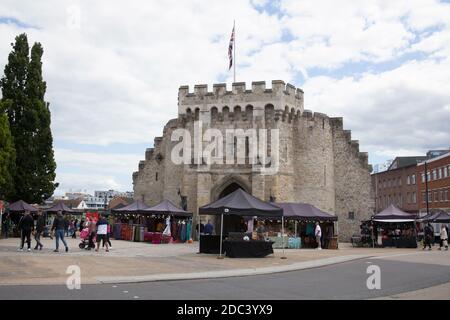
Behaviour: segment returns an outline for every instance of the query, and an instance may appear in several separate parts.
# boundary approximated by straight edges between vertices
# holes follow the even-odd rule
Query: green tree
[[[11,135],[8,118],[5,112],[7,104],[8,103],[0,101],[0,199],[10,200],[10,198],[14,193],[13,175],[15,162],[15,152],[12,135]]]
[[[22,199],[32,203],[40,203],[46,198],[52,195],[55,188],[54,182],[56,165],[54,160],[52,136],[50,126],[50,113],[48,104],[44,100],[46,85],[42,77],[42,64],[41,60],[43,52],[41,44],[35,43],[31,50],[31,61],[29,55],[29,47],[26,34],[22,34],[16,37],[16,42],[12,45],[13,49],[8,58],[8,62],[5,68],[5,74],[1,81],[3,99],[11,101],[7,109],[10,127],[16,151],[16,162],[13,176],[15,193],[12,200]]]

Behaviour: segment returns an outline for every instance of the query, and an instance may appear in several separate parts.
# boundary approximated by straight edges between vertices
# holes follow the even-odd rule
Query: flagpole
[[[233,25],[234,35],[233,52],[233,56],[234,72],[234,82],[236,82],[236,54],[235,56],[236,50],[236,32],[235,25],[235,21],[234,19]]]

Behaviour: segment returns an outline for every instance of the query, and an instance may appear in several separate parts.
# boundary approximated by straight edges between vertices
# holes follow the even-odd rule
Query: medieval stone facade
[[[133,173],[134,194],[136,199],[142,199],[151,206],[164,199],[168,199],[179,205],[181,197],[187,202],[187,209],[193,213],[196,221],[199,207],[217,199],[238,186],[257,197],[267,201],[272,197],[278,202],[303,202],[312,204],[325,211],[338,215],[340,240],[348,240],[353,233],[359,233],[360,221],[370,218],[373,213],[373,199],[371,191],[370,169],[367,153],[359,152],[359,142],[351,139],[351,131],[343,129],[343,118],[331,118],[324,114],[304,110],[303,91],[281,81],[272,81],[272,88],[267,90],[265,82],[252,82],[252,89],[247,89],[244,83],[232,83],[232,91],[226,91],[226,84],[215,84],[211,93],[205,85],[196,85],[192,93],[187,86],[180,87],[178,95],[178,117],[169,121],[164,128],[162,137],[155,138],[154,147],[146,150],[145,160],[139,162],[139,170]],[[265,166],[260,163],[243,163],[206,164],[194,151],[189,156],[193,159],[190,163],[174,164],[172,150],[180,142],[171,138],[176,129],[185,129],[195,141],[199,133],[209,128],[217,129],[225,137],[228,129],[266,129],[277,130],[280,142],[276,145],[268,138],[268,154],[278,154],[278,166],[275,172],[262,174],[261,167]],[[248,145],[231,140],[232,146],[225,142],[223,148],[247,148],[244,156],[248,157]]]

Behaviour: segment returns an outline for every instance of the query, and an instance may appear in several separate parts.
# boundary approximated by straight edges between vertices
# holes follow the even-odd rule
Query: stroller
[[[80,233],[80,237],[81,241],[79,244],[79,248],[82,249],[89,248],[89,230],[88,228],[84,228]],[[93,248],[96,246],[92,247],[91,245],[91,248]]]

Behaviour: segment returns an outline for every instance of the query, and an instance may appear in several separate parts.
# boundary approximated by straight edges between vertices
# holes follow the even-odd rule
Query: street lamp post
[[[426,210],[427,216],[429,213],[429,196],[428,191],[429,193],[428,184],[428,174],[427,165],[427,161],[424,162],[425,177],[426,195]]]

